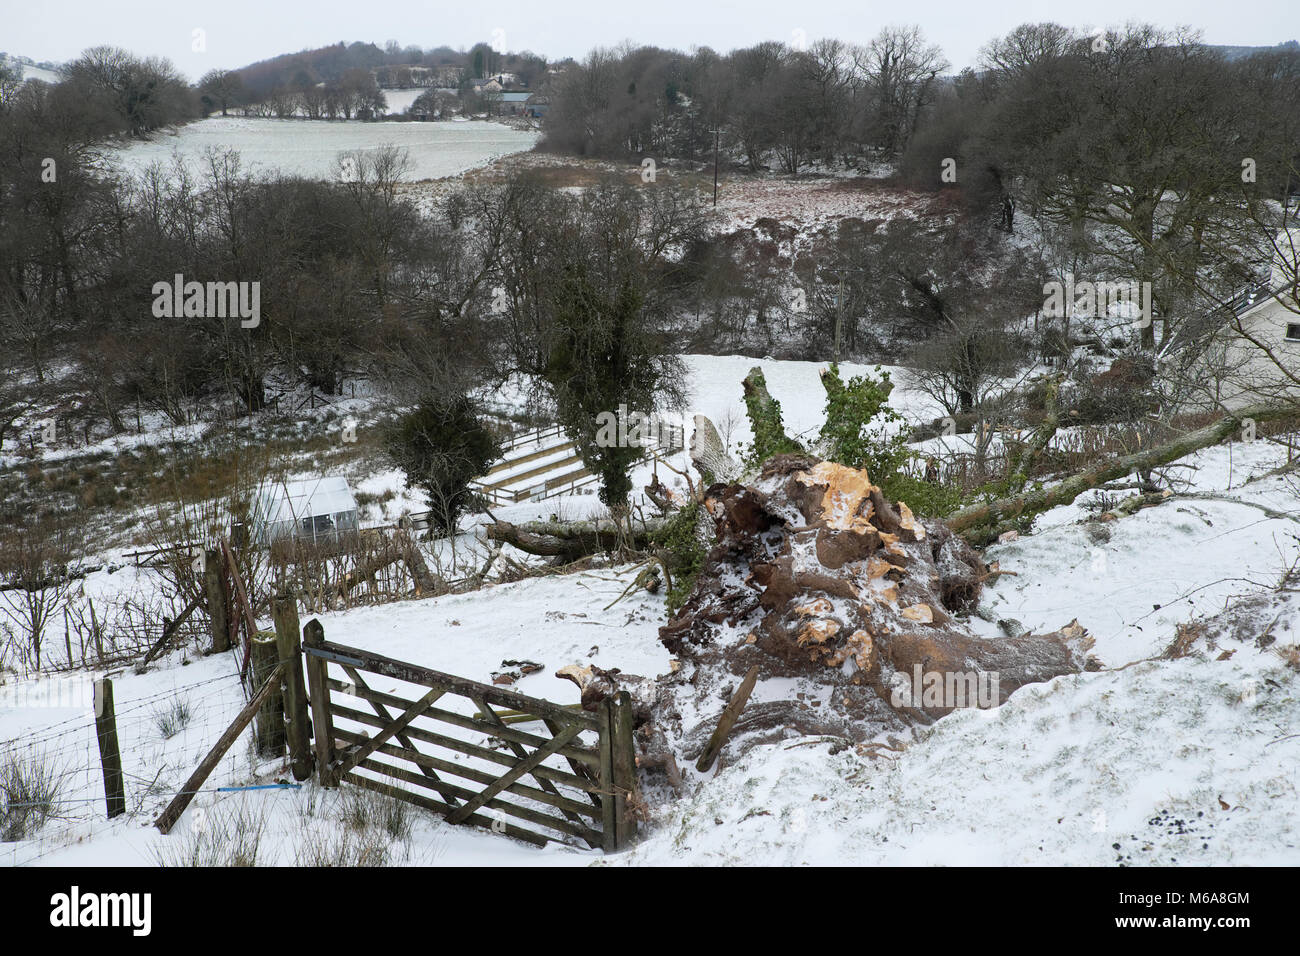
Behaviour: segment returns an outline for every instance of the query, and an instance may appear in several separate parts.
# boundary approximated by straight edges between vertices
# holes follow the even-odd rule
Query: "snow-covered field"
[[[157,135],[149,141],[133,143],[113,155],[127,172],[138,173],[154,162],[169,164],[177,152],[189,163],[198,164],[208,148],[233,148],[239,152],[247,169],[255,173],[282,172],[317,178],[331,177],[338,153],[394,145],[408,150],[412,165],[406,179],[414,181],[453,176],[507,154],[527,150],[535,144],[538,134],[490,122],[355,122],[252,118],[212,117]]]
[[[1299,498],[1283,477],[1249,481],[1286,460],[1278,447],[1261,440],[1211,448],[1184,459],[1193,492],[1239,499],[1179,498],[1104,525],[1082,523],[1085,499],[1042,516],[1035,532],[987,551],[1008,574],[990,582],[973,628],[992,637],[1009,618],[1039,633],[1077,619],[1094,637],[1104,669],[1025,687],[995,711],[957,711],[919,734],[899,753],[873,758],[802,738],[760,748],[712,773],[679,801],[657,805],[639,846],[615,856],[553,844],[542,851],[489,833],[450,826],[423,812],[393,862],[500,865],[641,864],[1300,864],[1300,677],[1275,651],[1300,641],[1297,615],[1277,613],[1266,649],[1235,641],[1176,660],[1150,661],[1174,640],[1178,626],[1237,607],[1241,596],[1269,593],[1300,555],[1300,523],[1259,509],[1296,515]],[[231,660],[176,651],[148,673],[114,676],[131,815],[105,823],[95,741],[84,700],[71,707],[43,707],[29,682],[0,701],[0,748],[47,748],[77,770],[66,787],[67,819],[50,823],[37,840],[0,845],[0,861],[18,864],[147,865],[197,827],[238,810],[264,818],[263,861],[291,863],[307,831],[323,825],[315,789],[201,793],[171,837],[161,837],[149,824],[243,702]],[[328,638],[485,682],[508,659],[535,659],[545,669],[518,681],[520,692],[571,704],[577,688],[553,676],[557,667],[580,662],[653,677],[670,666],[656,633],[664,618],[662,597],[637,592],[611,606],[635,571],[626,568],[530,579],[469,593],[319,615]],[[731,443],[749,440],[738,383],[750,366],[760,363],[792,433],[814,431],[822,416],[817,364],[687,355],[691,410],[731,424]],[[207,788],[282,779],[282,763],[256,763],[241,740],[209,780]],[[596,505],[590,495],[500,509],[504,520],[587,512]],[[157,709],[178,695],[191,699],[197,714],[188,730],[165,740],[158,729]],[[152,572],[129,568],[88,578],[91,593],[149,586]],[[918,419],[940,414],[897,370],[893,404]],[[371,493],[399,481],[395,472],[371,476]]]
[[[387,107],[387,112],[391,114],[399,114],[407,112],[409,108],[422,93],[427,91],[421,88],[414,89],[382,89]]]

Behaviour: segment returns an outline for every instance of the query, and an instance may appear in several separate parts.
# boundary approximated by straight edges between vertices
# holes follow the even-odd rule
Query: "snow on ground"
[[[773,219],[798,225],[801,230],[812,232],[850,217],[866,220],[886,220],[898,217],[916,218],[933,204],[933,196],[885,186],[866,179],[845,180],[841,177],[829,177],[813,181],[781,177],[745,178],[728,181],[719,188],[717,209],[728,230],[750,228],[760,219]]]
[[[531,149],[539,134],[491,122],[445,123],[317,121],[289,119],[210,117],[158,135],[148,141],[134,142],[112,154],[128,173],[140,173],[151,163],[169,164],[175,151],[194,167],[202,161],[205,148],[232,148],[240,152],[246,171],[265,174],[274,170],[316,178],[332,178],[338,153],[357,150],[372,151],[386,144],[408,149],[412,165],[406,179],[413,181],[453,176],[507,154]]]
[[[22,67],[22,77],[24,82],[32,80],[38,80],[50,84],[56,84],[62,82],[63,76],[56,72],[24,64]]]
[[[1300,500],[1283,478],[1268,479],[1230,490],[1230,478],[1240,486],[1251,474],[1262,474],[1279,463],[1277,447],[1261,441],[1208,448],[1181,461],[1195,468],[1188,491],[1241,498],[1245,503],[1193,498],[1178,499],[1113,522],[1083,526],[1076,523],[1086,515],[1083,504],[1093,493],[1039,518],[1034,534],[987,549],[987,557],[1023,577],[1002,577],[989,591],[985,601],[1000,618],[1013,618],[1033,630],[1051,630],[1077,617],[1097,639],[1096,653],[1110,666],[1158,653],[1173,638],[1176,625],[1194,616],[1220,611],[1230,596],[1275,586],[1286,568],[1300,557],[1300,522],[1268,518],[1256,505],[1299,516]]]
[[[964,710],[945,718],[896,759],[871,761],[848,749],[832,757],[827,744],[798,741],[755,749],[664,815],[645,842],[617,860],[626,864],[895,865],[1223,865],[1295,865],[1300,859],[1300,745],[1282,737],[1297,730],[1296,676],[1276,663],[1260,666],[1187,660],[1139,665],[1124,671],[1071,676],[1023,689],[994,711]],[[1242,700],[1246,675],[1269,676],[1279,687],[1264,686],[1251,704]]]
[[[1277,447],[1262,440],[1207,449],[1184,460],[1189,492],[1239,498],[1244,503],[1197,498],[1176,499],[1113,522],[1084,524],[1084,499],[1040,517],[1035,532],[987,551],[1008,572],[984,592],[985,618],[971,624],[990,637],[1007,618],[1042,632],[1076,619],[1096,638],[1095,653],[1107,668],[1024,688],[996,711],[958,711],[927,729],[895,756],[873,759],[820,742],[794,740],[753,750],[676,803],[658,805],[640,846],[616,857],[555,845],[541,851],[492,834],[448,826],[424,813],[394,862],[501,865],[741,863],[812,864],[1297,864],[1300,857],[1300,731],[1296,675],[1273,650],[1300,642],[1300,624],[1286,616],[1276,621],[1269,650],[1243,644],[1228,660],[1202,649],[1180,661],[1144,661],[1169,645],[1178,626],[1233,606],[1233,597],[1268,591],[1300,554],[1300,525],[1255,508],[1297,514],[1297,496],[1283,477],[1250,481],[1285,460]],[[51,823],[40,840],[0,845],[0,862],[151,865],[167,842],[241,806],[266,818],[265,859],[290,863],[306,829],[316,833],[332,817],[314,789],[201,794],[172,838],[162,837],[148,824],[243,701],[229,658],[202,658],[177,650],[147,674],[115,676],[131,817],[106,824],[94,737],[83,701],[73,709],[31,705],[30,681],[7,692],[24,700],[0,699],[0,740],[12,748],[49,747],[74,765],[67,792],[69,819]],[[539,660],[545,669],[518,682],[520,692],[569,703],[577,688],[552,676],[560,665],[589,662],[653,677],[670,666],[657,637],[663,599],[638,592],[606,609],[636,572],[624,569],[526,580],[470,593],[320,615],[327,638],[483,681],[506,660]],[[690,407],[722,424],[733,411],[732,443],[749,440],[738,383],[751,365],[760,364],[793,432],[814,432],[824,402],[816,364],[688,355]],[[242,741],[208,782],[211,787],[283,778],[282,764],[255,765]],[[600,505],[589,495],[516,505],[498,514],[508,520],[588,514]],[[159,734],[156,709],[179,694],[199,705],[192,728],[167,741]],[[149,586],[150,571],[127,569],[86,579],[91,594]],[[900,376],[894,405],[920,419],[940,414]],[[400,482],[400,474],[374,474],[359,487],[375,495]],[[456,546],[471,546],[468,522]]]

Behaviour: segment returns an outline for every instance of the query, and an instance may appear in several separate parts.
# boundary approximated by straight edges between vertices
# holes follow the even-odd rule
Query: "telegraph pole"
[[[844,274],[841,270],[839,281],[839,287],[837,297],[837,309],[834,342],[833,360],[837,366],[840,362],[841,342],[844,302]]]
[[[718,185],[719,153],[720,137],[721,128],[714,128],[712,131],[715,137],[714,164],[713,187],[713,207],[717,209]]]
[[[838,277],[838,287],[836,303],[833,355],[833,362],[838,365],[841,358],[842,333],[845,303],[845,284],[847,273],[863,274],[869,270],[861,267],[839,266],[825,270]]]

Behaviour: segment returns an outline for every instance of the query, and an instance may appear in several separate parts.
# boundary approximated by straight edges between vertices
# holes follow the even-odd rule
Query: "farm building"
[[[286,481],[280,480],[264,482],[255,493],[251,513],[253,543],[262,546],[270,546],[276,542],[294,539],[312,543],[331,542],[359,530],[358,507],[347,482],[344,477],[318,477]]]

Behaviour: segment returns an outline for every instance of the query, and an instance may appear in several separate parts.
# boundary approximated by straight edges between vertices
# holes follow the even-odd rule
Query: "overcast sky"
[[[707,45],[721,52],[767,39],[791,41],[799,30],[810,41],[827,35],[854,42],[867,41],[885,24],[916,23],[958,69],[972,64],[981,45],[1021,23],[1048,20],[1084,27],[1117,26],[1132,18],[1170,27],[1186,23],[1203,31],[1206,43],[1263,46],[1300,37],[1300,0],[1093,0],[1087,3],[1058,0],[908,0],[899,4],[861,0],[744,0],[499,0],[495,2],[419,2],[412,0],[231,0],[197,3],[192,0],[146,0],[121,4],[108,0],[0,0],[0,50],[38,60],[64,61],[94,44],[117,44],[138,53],[166,56],[193,79],[212,67],[233,68],[278,54],[339,42],[397,40],[404,45],[468,47],[501,31],[507,50],[529,49],[553,59],[583,55],[593,47],[629,41],[685,50]],[[194,30],[204,30],[205,51],[194,51]]]

